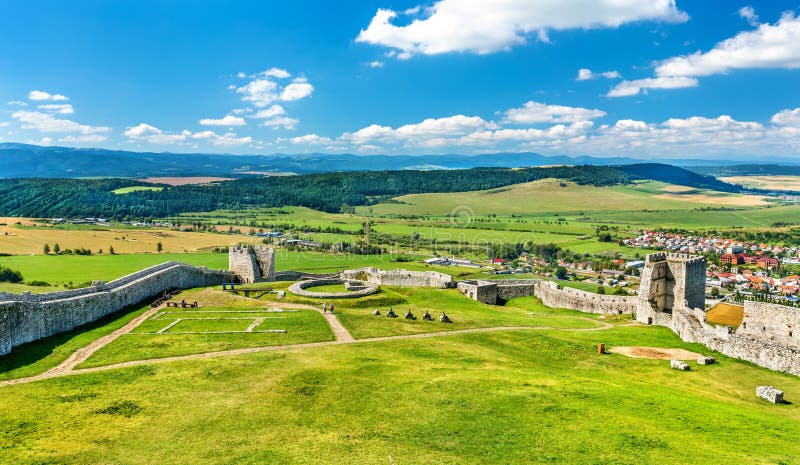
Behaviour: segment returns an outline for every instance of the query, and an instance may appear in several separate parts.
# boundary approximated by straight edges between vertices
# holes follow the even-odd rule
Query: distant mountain
[[[301,154],[252,155],[161,153],[83,148],[47,147],[15,143],[0,143],[0,178],[33,177],[56,178],[103,177],[198,176],[249,177],[272,173],[289,173],[303,174],[331,172],[420,169],[425,170],[450,169],[465,169],[477,167],[523,167],[553,165],[594,165],[605,166],[643,163],[640,159],[620,157],[562,156],[545,156],[531,152],[519,153],[493,153],[474,155],[451,154],[445,155],[405,155]],[[721,165],[719,160],[684,159],[669,161],[680,166],[693,165]]]

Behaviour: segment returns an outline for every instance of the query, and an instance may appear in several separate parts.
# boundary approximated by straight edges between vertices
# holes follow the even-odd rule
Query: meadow
[[[654,181],[643,182],[629,186],[596,187],[579,185],[554,179],[549,179],[502,188],[480,191],[452,193],[415,194],[396,197],[393,202],[363,208],[371,209],[375,214],[406,214],[443,215],[458,209],[468,208],[477,215],[496,214],[522,214],[548,212],[565,212],[656,209],[661,210],[692,209],[701,206],[723,205],[742,206],[767,205],[762,197],[740,195],[686,188],[675,190],[676,186]],[[586,199],[592,199],[588,205]]]
[[[771,405],[754,397],[755,385],[779,385],[791,400],[800,394],[800,380],[719,356],[719,364],[681,372],[669,369],[668,362],[596,354],[595,344],[679,347],[702,352],[702,347],[683,343],[666,328],[617,326],[606,331],[536,330],[464,334],[422,339],[339,345],[130,367],[2,388],[0,399],[0,462],[20,465],[50,463],[69,464],[316,464],[543,463],[566,464],[711,464],[793,464],[800,459],[795,427],[800,419],[799,404]]]

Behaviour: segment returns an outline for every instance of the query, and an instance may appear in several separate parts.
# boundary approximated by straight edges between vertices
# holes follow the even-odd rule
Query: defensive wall
[[[683,341],[702,344],[711,349],[732,357],[748,361],[763,367],[800,376],[800,309],[776,304],[753,302],[745,302],[743,323],[737,328],[709,324],[706,318],[705,301],[706,262],[703,257],[671,253],[655,253],[647,256],[638,296],[601,295],[570,288],[560,288],[557,283],[543,280],[498,281],[478,280],[457,282],[457,289],[468,297],[489,304],[498,304],[515,297],[535,295],[547,306],[600,314],[632,314],[640,323],[670,327]]]
[[[457,288],[468,297],[481,302],[493,305],[518,297],[535,296],[542,300],[545,305],[555,308],[565,308],[583,312],[605,314],[634,314],[636,310],[637,297],[633,296],[625,296],[603,295],[566,287],[562,288],[556,282],[532,279],[534,280],[513,280],[491,281],[486,280],[464,281],[457,283]]]
[[[15,346],[70,330],[174,288],[187,288],[216,285],[233,279],[233,275],[227,272],[207,269],[176,262],[168,262],[145,269],[110,282],[95,281],[91,287],[73,290],[43,294],[0,294],[0,355],[9,353]]]
[[[393,270],[382,270],[372,267],[351,270],[345,270],[340,274],[342,279],[362,281],[375,285],[414,287],[449,288],[453,288],[456,284],[452,276],[447,274],[431,271],[410,271],[401,269]]]

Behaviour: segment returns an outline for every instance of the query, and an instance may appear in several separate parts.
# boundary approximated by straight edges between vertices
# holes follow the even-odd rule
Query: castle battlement
[[[666,261],[667,257],[667,254],[662,252],[657,252],[659,253],[654,253],[646,255],[646,262],[652,262],[650,263]]]

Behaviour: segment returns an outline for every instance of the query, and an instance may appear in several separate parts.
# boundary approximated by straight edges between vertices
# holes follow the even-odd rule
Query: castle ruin
[[[636,311],[636,320],[642,323],[669,326],[671,321],[674,308],[705,308],[706,259],[703,257],[671,253],[655,253],[647,256],[644,269],[642,273]]]
[[[238,245],[229,248],[229,271],[233,273],[242,283],[253,283],[263,281],[271,281],[275,280],[275,266],[274,259],[275,251],[273,248],[258,246],[247,246]]]

